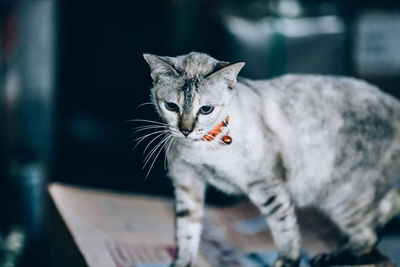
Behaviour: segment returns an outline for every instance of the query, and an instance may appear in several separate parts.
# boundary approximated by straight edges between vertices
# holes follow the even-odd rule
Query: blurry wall
[[[44,248],[39,252],[44,252],[46,227],[46,186],[52,160],[51,154],[52,148],[55,82],[56,76],[56,41],[55,32],[57,24],[55,2],[50,0],[24,1],[10,1],[0,1],[0,132],[0,169],[0,241],[3,233],[16,233],[20,237],[14,248],[7,248],[5,244],[1,244],[0,259],[0,265],[15,266],[9,264],[17,264],[24,247],[28,247],[29,261],[38,263],[43,255],[29,248],[39,247]],[[27,244],[22,240],[29,240]]]
[[[270,1],[193,1],[160,1],[154,0],[138,2],[117,0],[112,2],[104,1],[61,1],[59,11],[60,56],[57,107],[55,154],[52,177],[57,180],[143,192],[170,193],[169,181],[164,177],[163,160],[158,160],[145,182],[146,169],[142,171],[144,146],[139,146],[134,152],[129,142],[138,136],[129,135],[137,124],[125,121],[135,118],[158,120],[151,105],[137,106],[148,101],[151,83],[148,67],[141,56],[143,52],[172,56],[200,50],[222,60],[243,60],[247,63],[241,74],[251,78],[265,78],[277,76],[287,72],[356,75],[381,84],[391,77],[391,82],[383,85],[386,90],[396,94],[393,89],[398,82],[398,67],[390,75],[374,76],[361,71],[368,63],[361,59],[377,52],[364,47],[373,41],[385,51],[390,51],[389,43],[398,44],[399,40],[385,33],[385,26],[372,30],[386,36],[384,40],[365,37],[375,33],[369,33],[370,25],[375,23],[375,12],[382,14],[378,20],[395,27],[400,14],[393,7],[399,7],[396,1],[328,1],[316,0],[298,1],[292,0]]]

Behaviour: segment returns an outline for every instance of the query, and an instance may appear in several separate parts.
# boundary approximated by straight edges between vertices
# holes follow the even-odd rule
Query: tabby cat
[[[191,266],[195,260],[199,245],[202,223],[205,188],[210,184],[228,194],[245,194],[258,208],[270,227],[274,242],[279,254],[273,266],[298,266],[301,248],[301,241],[295,207],[313,206],[328,216],[347,237],[347,241],[338,251],[318,255],[311,260],[314,265],[340,264],[343,260],[355,263],[373,250],[377,242],[377,231],[400,211],[400,194],[395,187],[399,180],[400,168],[400,102],[364,81],[351,78],[314,75],[287,75],[269,80],[253,80],[237,77],[244,64],[243,62],[230,63],[217,60],[203,53],[193,52],[179,57],[162,57],[144,53],[144,57],[150,67],[153,84],[151,91],[152,101],[163,121],[159,126],[168,132],[165,140],[169,174],[173,182],[175,193],[175,236],[177,251],[172,267]]]

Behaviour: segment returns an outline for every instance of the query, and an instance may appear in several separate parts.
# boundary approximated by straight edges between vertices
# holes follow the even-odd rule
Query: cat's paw
[[[272,267],[298,267],[299,265],[299,260],[294,260],[286,258],[280,257],[273,263]]]
[[[323,254],[320,254],[311,259],[310,264],[312,267],[329,266],[332,260],[332,258],[331,254],[325,253],[321,253]]]
[[[348,251],[345,250],[343,251],[340,250],[332,253],[323,253],[316,256],[310,261],[310,265],[314,267],[332,266],[335,265],[350,265],[355,264],[358,262],[358,258],[351,255]]]
[[[353,255],[347,250],[339,250],[335,252],[329,253],[323,253],[316,256],[310,261],[310,265],[314,267],[322,267],[340,265],[386,265],[391,264],[391,260],[385,256],[375,249],[369,253],[358,257]]]
[[[170,267],[190,267],[191,265],[191,263],[183,264],[177,261],[172,262],[169,266]]]

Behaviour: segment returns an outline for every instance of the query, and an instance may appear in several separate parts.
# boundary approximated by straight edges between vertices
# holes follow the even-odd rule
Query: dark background
[[[59,64],[59,71],[56,104],[56,119],[55,161],[52,179],[98,186],[114,187],[125,190],[144,191],[154,193],[169,193],[170,189],[163,176],[162,163],[156,166],[146,181],[143,180],[141,147],[132,153],[129,134],[132,128],[138,124],[124,122],[133,118],[143,118],[156,119],[152,107],[148,105],[137,108],[141,103],[148,102],[151,83],[149,69],[142,56],[143,53],[150,53],[175,56],[193,51],[202,51],[222,60],[243,60],[248,62],[242,74],[252,78],[266,78],[286,72],[277,73],[262,70],[270,62],[257,62],[257,52],[249,58],[243,57],[243,50],[250,50],[251,46],[241,50],[237,41],[224,27],[223,17],[232,14],[252,21],[272,13],[263,1],[144,1],[140,5],[134,1],[118,1],[111,2],[105,1],[60,1]],[[332,54],[327,56],[333,62],[324,62],[320,59],[310,56],[311,60],[320,61],[328,67],[321,69],[309,67],[314,73],[323,72],[356,76],[350,52],[346,50],[351,44],[351,23],[357,13],[369,6],[390,6],[390,2],[378,1],[361,1],[350,6],[348,1],[303,1],[313,16],[318,15],[317,6],[331,2],[335,9],[332,13],[342,19],[347,30],[342,41],[342,36],[336,36],[339,44],[335,47],[342,51],[326,50]],[[296,67],[295,72],[304,72],[300,64]],[[336,41],[334,37],[327,41],[327,45]],[[246,69],[257,69],[255,73]],[[387,86],[387,90],[392,90],[392,86]],[[308,67],[309,63],[302,63]]]
[[[145,179],[148,168],[142,171],[144,142],[133,151],[134,128],[143,124],[128,121],[135,118],[155,120],[159,119],[151,105],[137,106],[149,101],[151,82],[148,66],[142,58],[143,53],[174,56],[194,51],[204,52],[221,60],[230,61],[244,60],[246,64],[241,75],[257,79],[274,77],[288,72],[344,75],[360,77],[376,84],[392,95],[400,97],[400,60],[393,51],[399,53],[394,47],[400,47],[400,28],[400,5],[399,1],[352,1],[292,0],[274,1],[150,0],[146,1],[8,0],[0,0],[0,231],[0,239],[17,226],[22,225],[28,241],[29,262],[47,261],[29,243],[46,245],[48,207],[46,185],[52,181],[131,192],[171,196],[172,189],[163,167],[163,154]],[[216,202],[223,197],[213,191],[209,198]]]

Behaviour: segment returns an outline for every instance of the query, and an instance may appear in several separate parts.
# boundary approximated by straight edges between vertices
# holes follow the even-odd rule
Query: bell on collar
[[[225,135],[224,137],[223,135],[222,141],[226,144],[231,144],[232,140],[232,139],[229,135]]]

